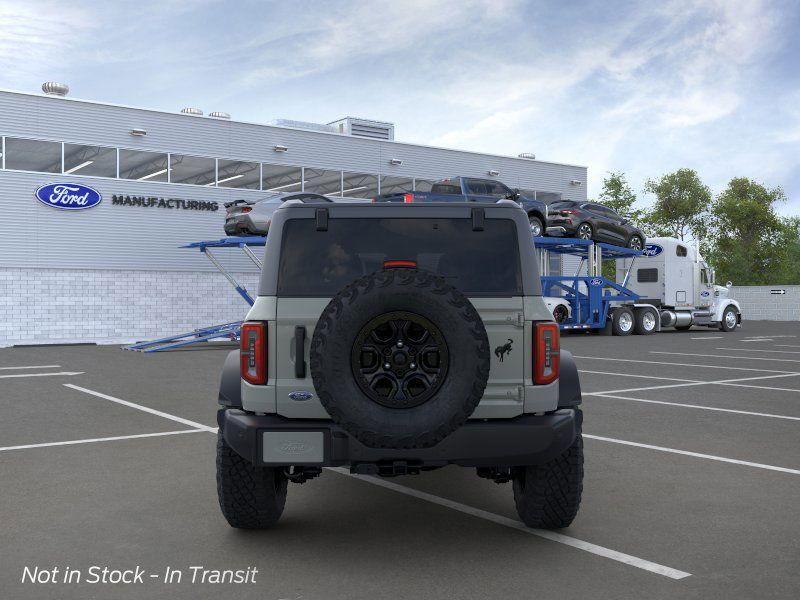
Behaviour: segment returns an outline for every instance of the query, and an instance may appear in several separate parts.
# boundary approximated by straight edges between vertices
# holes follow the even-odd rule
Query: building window
[[[51,142],[5,137],[5,169],[33,171],[49,173],[61,173],[62,159],[62,144],[57,142]]]
[[[219,159],[218,164],[218,175],[217,186],[222,187],[251,189],[260,190],[260,167],[259,163],[228,160]]]
[[[304,168],[304,191],[326,195],[341,196],[341,171],[333,171],[320,169]]]
[[[343,172],[343,187],[342,194],[344,197],[357,198],[374,198],[378,193],[378,177],[375,175]]]
[[[162,153],[120,149],[119,154],[119,177],[125,179],[158,182],[168,182],[168,158],[167,154]]]
[[[413,179],[411,178],[398,177],[394,176],[382,176],[380,179],[380,194],[404,193],[413,191]]]
[[[414,191],[426,192],[430,192],[432,187],[436,181],[427,179],[414,179]]]
[[[212,158],[189,156],[190,155],[170,154],[170,182],[175,183],[210,186],[214,186],[216,179],[216,160]]]
[[[64,174],[70,174],[96,176],[113,178],[117,178],[117,152],[116,148],[70,144],[64,144]]]
[[[298,167],[267,164],[262,164],[262,190],[273,192],[299,192],[302,188],[302,169]]]

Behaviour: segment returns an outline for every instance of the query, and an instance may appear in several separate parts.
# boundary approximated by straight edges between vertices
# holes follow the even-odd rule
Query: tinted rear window
[[[437,194],[443,194],[458,195],[462,194],[460,184],[444,183],[436,183],[431,187],[431,192]]]
[[[471,219],[330,219],[327,231],[317,231],[313,219],[291,219],[284,226],[278,281],[278,295],[285,297],[331,296],[358,277],[380,270],[385,260],[415,260],[419,268],[441,275],[450,283],[469,296],[507,296],[522,295],[522,282],[515,222],[505,219],[486,219],[484,231],[473,231]]]

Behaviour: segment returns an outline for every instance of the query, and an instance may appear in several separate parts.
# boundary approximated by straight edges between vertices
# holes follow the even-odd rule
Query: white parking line
[[[752,377],[721,380],[703,381],[698,381],[690,383],[685,383],[634,388],[617,389],[592,392],[594,394],[606,394],[630,392],[686,387],[704,385],[731,385],[773,390],[782,388],[775,388],[763,386],[748,385],[742,384],[740,382],[797,376],[800,376],[800,373],[789,373],[785,374],[771,375]]]
[[[77,375],[84,374],[84,372],[51,372],[47,373],[26,373],[14,374],[0,375],[0,378],[22,378],[35,377],[58,376],[72,376]]]
[[[754,352],[769,353],[800,354],[800,351],[794,351],[772,350],[759,349],[743,348],[732,348],[718,347],[714,350],[734,351],[741,352]]]
[[[598,374],[617,376],[624,377],[642,378],[646,379],[663,380],[683,382],[702,382],[701,380],[683,379],[668,377],[648,375],[643,375],[626,373],[612,372],[608,372],[589,370],[579,369],[579,373]]]
[[[634,398],[616,395],[600,393],[584,393],[584,395],[602,398],[608,398],[645,403],[664,405],[687,408],[691,408],[712,411],[740,414],[743,415],[800,421],[800,417],[774,414],[770,413],[762,413],[715,407],[682,403],[670,402],[646,399]]]
[[[62,384],[66,387],[126,406],[133,408],[193,427],[214,433],[217,433],[217,428],[206,425],[154,409],[121,399],[72,384]]]
[[[752,462],[706,454],[665,447],[658,446],[588,434],[584,433],[583,438],[589,439],[648,449],[664,452],[671,453],[722,462],[752,467],[797,475],[800,475],[800,470]]]
[[[775,347],[783,347],[800,348],[800,345],[782,344],[775,344]]]
[[[36,365],[32,366],[12,366],[0,367],[0,370],[8,370],[29,369],[37,369],[56,368],[60,368],[62,365]]]
[[[3,447],[0,447],[0,452],[35,448],[71,445],[132,439],[155,437],[176,435],[206,431],[199,429],[190,429],[184,430],[132,435],[85,439],[33,444]]]
[[[568,536],[551,531],[529,528],[519,521],[467,505],[388,481],[358,474],[352,474],[346,469],[338,467],[328,469],[346,476],[428,502],[449,508],[468,515],[479,518],[532,535],[579,549],[600,556],[660,575],[673,579],[683,579],[692,575],[690,573],[682,571]]]
[[[703,368],[721,369],[747,371],[768,372],[773,373],[792,374],[796,374],[795,372],[761,368],[736,367],[719,365],[703,365],[687,363],[679,363],[660,361],[635,359],[631,359],[608,357],[601,357],[573,355],[574,358],[625,362],[640,363],[651,365],[657,364],[675,366]],[[740,359],[745,357],[732,357]],[[707,356],[705,354],[696,356]]]
[[[721,339],[725,337],[726,336],[703,336],[699,337],[690,337],[690,339],[695,340],[702,340]]]
[[[741,343],[749,343],[768,342],[773,341],[773,339],[771,338],[759,338],[757,339],[743,339],[738,341]]]
[[[788,362],[799,363],[800,360],[796,359],[766,358],[747,356],[742,356],[720,355],[692,353],[659,351],[650,351],[651,354],[677,355],[682,356],[693,356],[711,358],[716,358],[735,359],[740,360],[744,358],[748,360],[758,360],[776,362]],[[698,366],[707,366],[705,365],[695,365]]]

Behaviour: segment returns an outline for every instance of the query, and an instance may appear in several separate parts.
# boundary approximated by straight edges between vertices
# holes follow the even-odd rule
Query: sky
[[[597,197],[608,171],[623,171],[644,205],[651,201],[642,191],[645,181],[683,167],[695,169],[716,194],[734,177],[745,176],[771,187],[782,186],[788,198],[778,212],[800,215],[800,35],[800,2],[775,0],[664,0],[660,2],[475,0],[270,1],[148,0],[106,2],[21,0],[0,0],[0,88],[36,92],[44,80],[69,83],[71,97],[174,111],[186,106],[230,112],[234,119],[264,123],[276,118],[328,122],[347,115],[394,122],[399,141],[509,155],[532,151],[538,159],[588,166],[588,197]]]

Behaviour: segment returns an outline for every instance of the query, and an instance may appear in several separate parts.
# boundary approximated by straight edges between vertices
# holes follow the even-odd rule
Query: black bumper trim
[[[237,409],[223,408],[218,411],[218,425],[228,445],[244,458],[257,465],[264,465],[262,446],[263,433],[272,431],[287,432],[322,431],[324,440],[323,463],[305,463],[291,457],[295,444],[286,444],[287,460],[283,462],[269,462],[274,466],[337,466],[405,462],[410,465],[435,467],[450,464],[473,467],[506,467],[542,464],[559,455],[571,445],[581,428],[582,412],[571,409],[562,409],[546,415],[522,415],[513,419],[469,421],[434,447],[423,449],[388,449],[367,447],[329,420],[291,420],[275,415],[253,415]]]

